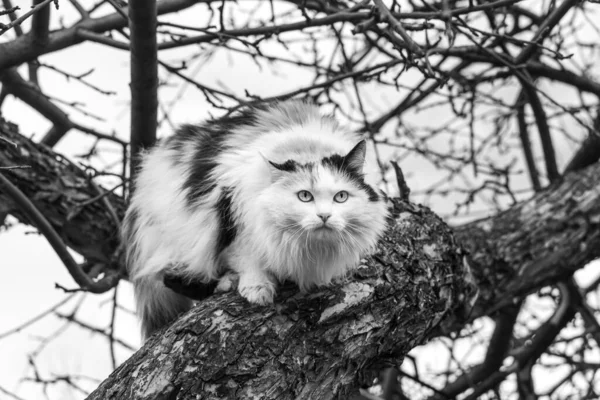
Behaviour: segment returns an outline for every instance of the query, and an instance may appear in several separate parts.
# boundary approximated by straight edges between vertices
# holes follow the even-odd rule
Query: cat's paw
[[[274,297],[275,293],[275,289],[274,285],[270,284],[266,284],[264,285],[240,286],[238,289],[240,294],[251,303],[256,304],[263,305],[272,304]]]
[[[235,289],[238,285],[239,276],[235,273],[231,272],[228,272],[221,277],[215,289],[215,293],[222,292],[227,292]]]

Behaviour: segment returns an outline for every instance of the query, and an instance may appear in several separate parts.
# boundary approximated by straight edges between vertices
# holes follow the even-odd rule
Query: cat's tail
[[[173,291],[164,285],[162,281],[148,277],[143,277],[133,281],[138,316],[141,321],[141,325],[142,335],[144,340],[148,339],[154,332],[170,323],[176,319],[178,315],[190,309],[192,305],[192,301],[188,298]]]

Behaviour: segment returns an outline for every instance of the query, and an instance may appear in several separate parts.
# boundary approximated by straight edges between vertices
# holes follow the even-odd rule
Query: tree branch
[[[529,82],[519,78],[523,91],[527,97],[536,121],[544,156],[547,176],[550,182],[556,181],[560,176],[556,162],[556,158],[551,133],[549,128],[546,114],[542,104],[537,93],[535,86]]]
[[[50,2],[46,0],[33,0],[33,4],[34,8],[40,6],[39,11],[35,12],[32,17],[31,33],[33,40],[41,46],[45,46],[48,40],[49,28],[49,23],[50,19],[51,9],[49,5]]]
[[[515,104],[516,112],[516,116],[521,144],[533,189],[537,192],[537,191],[541,190],[541,186],[537,169],[533,153],[525,116],[526,96],[522,89]]]
[[[5,195],[10,197],[15,204],[17,204],[20,210],[37,229],[44,235],[59,257],[75,281],[83,290],[95,293],[103,293],[114,287],[119,281],[121,277],[119,273],[115,272],[108,274],[99,281],[92,280],[80,267],[71,256],[59,235],[48,221],[39,211],[28,198],[0,172],[0,188]]]
[[[2,0],[3,5],[6,11],[7,10],[14,10],[16,8],[12,5],[11,0]],[[22,36],[24,32],[19,24],[15,24],[13,28],[15,31],[17,37]],[[14,21],[18,18],[15,12],[11,11],[8,15],[9,15],[10,21],[14,23]],[[16,7],[17,10],[19,8],[17,7]]]
[[[561,182],[496,216],[459,227],[453,236],[471,252],[468,261],[461,255],[464,267],[459,267],[448,247],[438,247],[453,237],[449,231],[441,236],[431,236],[443,229],[424,208],[397,204],[406,219],[385,241],[394,251],[377,256],[350,282],[306,296],[296,296],[294,287],[282,289],[276,312],[250,307],[234,294],[211,297],[169,328],[161,339],[156,338],[112,375],[124,387],[130,382],[130,375],[142,359],[157,361],[154,350],[168,355],[159,366],[150,361],[147,369],[167,373],[156,390],[170,392],[181,389],[182,382],[198,382],[198,374],[218,380],[224,368],[240,368],[238,376],[251,386],[258,390],[273,376],[283,383],[288,381],[288,373],[296,379],[288,387],[273,386],[273,396],[298,390],[308,396],[319,387],[330,388],[334,394],[368,381],[374,372],[396,364],[411,347],[427,338],[459,329],[465,322],[501,309],[541,286],[556,282],[600,255],[600,229],[591,216],[600,214],[600,163],[567,175]],[[5,123],[0,128],[2,135],[18,146],[0,140],[0,165],[30,165],[28,169],[11,170],[10,179],[25,195],[35,200],[37,207],[53,225],[63,240],[89,259],[104,260],[108,264],[118,242],[111,216],[101,202],[93,202],[80,209],[77,205],[98,195],[79,169],[50,151],[15,133],[13,127]],[[322,340],[344,337],[344,332],[366,332],[337,348],[334,343],[330,353],[312,355],[311,351],[322,350]],[[480,293],[470,313],[468,286],[457,288],[457,278],[463,285],[469,285],[463,274],[468,264]],[[431,269],[434,265],[454,268],[441,282],[431,281]],[[6,196],[0,196],[0,206],[24,221],[28,221]],[[122,200],[112,193],[107,195],[120,218],[124,209]],[[337,310],[336,305],[343,308],[341,313],[319,322],[326,309]],[[430,308],[427,304],[444,304],[444,313],[437,307],[437,316],[423,313]],[[230,336],[217,334],[222,324],[227,325]],[[345,308],[343,299],[360,299],[349,308]],[[238,353],[233,343],[245,344],[245,353]],[[307,365],[315,365],[321,372],[312,376]],[[421,275],[430,277],[421,280],[403,280]],[[385,341],[387,337],[403,337],[402,341]],[[310,340],[302,342],[302,332],[312,336]],[[294,360],[305,360],[317,364],[297,364]],[[301,368],[297,373],[278,366]],[[213,363],[215,352],[219,352],[219,363]],[[194,358],[185,362],[182,353]],[[115,389],[116,398],[125,393]],[[98,395],[111,385],[109,380]],[[197,378],[184,379],[191,372]],[[266,352],[257,359],[260,348]],[[249,328],[235,331],[235,326]],[[319,383],[307,386],[308,381]],[[410,324],[411,332],[404,330]]]
[[[468,396],[464,399],[474,400],[504,380],[508,375],[518,372],[521,368],[538,359],[551,344],[562,329],[575,315],[573,292],[565,283],[559,282],[557,285],[560,291],[561,299],[554,313],[537,331],[533,338],[528,343],[512,352],[514,359],[513,363],[509,366],[500,371],[498,371],[488,377]]]
[[[501,367],[511,345],[513,337],[513,329],[517,319],[521,306],[520,302],[518,305],[512,305],[500,310],[495,320],[496,325],[493,333],[487,348],[487,352],[483,362],[462,375],[441,390],[443,395],[434,395],[432,399],[454,398],[468,389],[475,386],[489,376],[497,371]]]
[[[0,81],[8,92],[33,108],[53,123],[53,126],[47,134],[43,137],[41,142],[50,147],[54,146],[73,126],[73,124],[65,113],[45,96],[36,85],[26,81],[22,78],[14,67],[4,71],[0,71]]]
[[[40,1],[36,0],[37,4],[33,7],[27,12],[21,16],[11,21],[11,23],[0,28],[0,36],[12,28],[20,24],[30,17],[35,15],[37,13],[44,12],[44,9],[48,8],[50,3],[56,0],[46,0]]]
[[[156,0],[129,0],[129,26],[131,33],[131,100],[130,165],[130,177],[134,177],[138,162],[138,154],[142,149],[151,147],[156,140],[158,100],[157,94],[158,82],[158,64],[156,31],[157,25]]]
[[[118,13],[113,13],[102,17],[96,18],[85,19],[68,28],[50,32],[47,44],[42,47],[33,45],[32,39],[29,35],[25,35],[9,42],[0,44],[0,70],[34,60],[38,56],[66,48],[85,41],[77,35],[77,30],[81,28],[98,33],[124,28],[128,26],[128,21],[123,19]],[[163,0],[157,2],[157,13],[160,15],[178,11],[189,7],[197,3],[208,2],[212,0]],[[128,12],[127,8],[124,8],[124,12]]]

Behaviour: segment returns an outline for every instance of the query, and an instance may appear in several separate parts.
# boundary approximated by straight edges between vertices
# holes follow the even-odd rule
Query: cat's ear
[[[344,164],[348,169],[357,171],[362,172],[365,160],[366,150],[366,140],[361,140],[344,158]]]

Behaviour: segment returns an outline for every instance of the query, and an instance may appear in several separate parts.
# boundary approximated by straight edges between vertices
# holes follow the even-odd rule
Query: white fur
[[[124,239],[128,241],[128,266],[133,284],[140,285],[149,280],[161,280],[164,271],[175,268],[187,278],[207,282],[217,279],[225,265],[239,274],[238,292],[251,302],[261,304],[272,303],[277,280],[289,279],[297,283],[303,290],[330,283],[332,279],[343,275],[359,262],[360,257],[373,250],[386,225],[387,210],[385,200],[369,201],[368,195],[345,176],[321,165],[321,160],[334,154],[345,155],[361,140],[354,134],[341,130],[332,119],[320,116],[315,106],[294,101],[281,103],[259,112],[254,125],[237,127],[227,138],[212,175],[218,186],[193,208],[187,203],[184,183],[191,167],[193,146],[183,148],[191,155],[183,157],[162,144],[145,154],[136,181],[136,187],[124,225]],[[237,231],[236,238],[222,254],[215,254],[220,221],[215,207],[224,188],[231,190],[233,215]],[[164,312],[168,305],[156,304],[164,295],[154,296],[151,290],[138,290],[138,305],[145,313]],[[268,162],[282,163],[291,159],[300,164],[314,163],[315,167],[312,172],[289,173],[276,170]],[[315,200],[304,204],[296,197],[299,190],[309,190]],[[350,194],[347,202],[337,203],[332,198],[343,189]],[[229,274],[218,288],[225,291],[233,286]],[[332,214],[324,229],[318,213]],[[152,290],[161,292],[170,290],[154,283]]]

